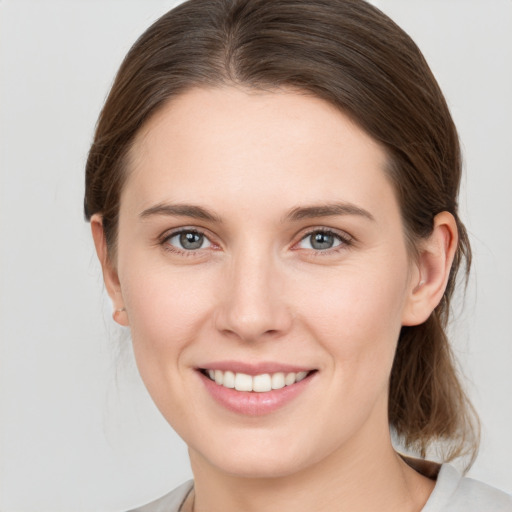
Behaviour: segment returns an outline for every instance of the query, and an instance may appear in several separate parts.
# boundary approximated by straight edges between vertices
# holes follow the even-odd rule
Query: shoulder
[[[512,496],[511,496],[488,485],[470,478],[464,477],[452,466],[447,464],[443,464],[440,469],[435,488],[430,497],[422,512],[512,512]]]
[[[192,489],[194,481],[190,480],[181,485],[169,493],[156,500],[145,505],[131,510],[128,512],[178,512],[181,506]]]

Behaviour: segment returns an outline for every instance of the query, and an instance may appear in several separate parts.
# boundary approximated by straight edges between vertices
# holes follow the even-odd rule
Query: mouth
[[[317,368],[309,370],[303,367],[298,367],[276,364],[247,365],[242,363],[224,362],[196,369],[198,375],[203,383],[208,394],[215,402],[224,408],[239,415],[255,417],[270,414],[286,406],[292,402],[296,403],[297,397],[302,396],[310,387],[316,388],[313,383],[318,372]]]
[[[198,370],[206,377],[220,386],[242,392],[248,392],[263,393],[281,389],[295,384],[305,379],[317,370],[293,372],[284,372],[264,373],[252,375],[246,373],[230,371],[231,370],[209,369],[203,368]]]

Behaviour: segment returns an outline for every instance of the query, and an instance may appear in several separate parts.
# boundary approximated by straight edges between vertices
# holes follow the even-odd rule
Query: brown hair
[[[445,331],[457,272],[465,258],[467,274],[471,260],[471,251],[465,228],[458,218],[457,198],[461,174],[461,156],[457,133],[442,92],[417,46],[396,24],[376,8],[361,0],[189,0],[163,16],[138,39],[123,61],[100,117],[86,167],[85,218],[101,212],[109,251],[115,253],[120,194],[125,180],[127,154],[140,128],[165,102],[192,87],[236,84],[259,89],[290,87],[312,94],[331,103],[348,115],[386,149],[389,159],[388,172],[397,192],[406,233],[411,248],[432,231],[434,216],[443,211],[449,211],[457,220],[459,243],[445,295],[425,324],[402,328],[390,380],[389,423],[404,444],[424,456],[433,442],[444,441],[449,450],[443,455],[447,460],[466,454],[473,461],[478,447],[478,422],[460,384]]]

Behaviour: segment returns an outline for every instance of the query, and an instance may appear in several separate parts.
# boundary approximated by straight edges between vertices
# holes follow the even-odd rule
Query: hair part
[[[431,444],[441,442],[447,446],[445,460],[466,454],[473,462],[478,448],[478,420],[461,386],[445,331],[457,274],[465,260],[467,276],[471,262],[471,249],[466,231],[459,218],[457,201],[462,165],[458,135],[442,92],[419,49],[407,34],[378,9],[362,0],[189,0],[163,16],[138,39],[124,59],[100,116],[86,166],[85,218],[100,212],[110,254],[115,255],[120,198],[127,175],[129,152],[136,136],[151,116],[167,102],[194,87],[213,87],[233,85],[263,90],[290,88],[309,93],[334,105],[360,126],[384,148],[389,160],[387,172],[397,194],[407,239],[412,248],[432,232],[434,216],[443,211],[451,212],[457,222],[459,240],[446,291],[441,302],[423,325],[402,328],[390,380],[389,403],[389,422],[404,444],[424,456]]]

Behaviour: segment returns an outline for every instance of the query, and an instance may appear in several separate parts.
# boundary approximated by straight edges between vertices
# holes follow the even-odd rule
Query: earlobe
[[[407,326],[418,325],[426,321],[443,297],[448,281],[452,264],[458,244],[458,235],[456,222],[453,216],[448,212],[440,212],[434,219],[434,226],[431,235],[421,243],[416,264],[416,271],[411,279],[409,295],[403,312],[402,325]]]
[[[129,325],[122,295],[120,283],[116,267],[112,262],[109,254],[103,227],[102,218],[101,214],[94,214],[90,219],[92,233],[97,255],[101,265],[105,286],[113,304],[113,319],[121,325],[125,326]]]

